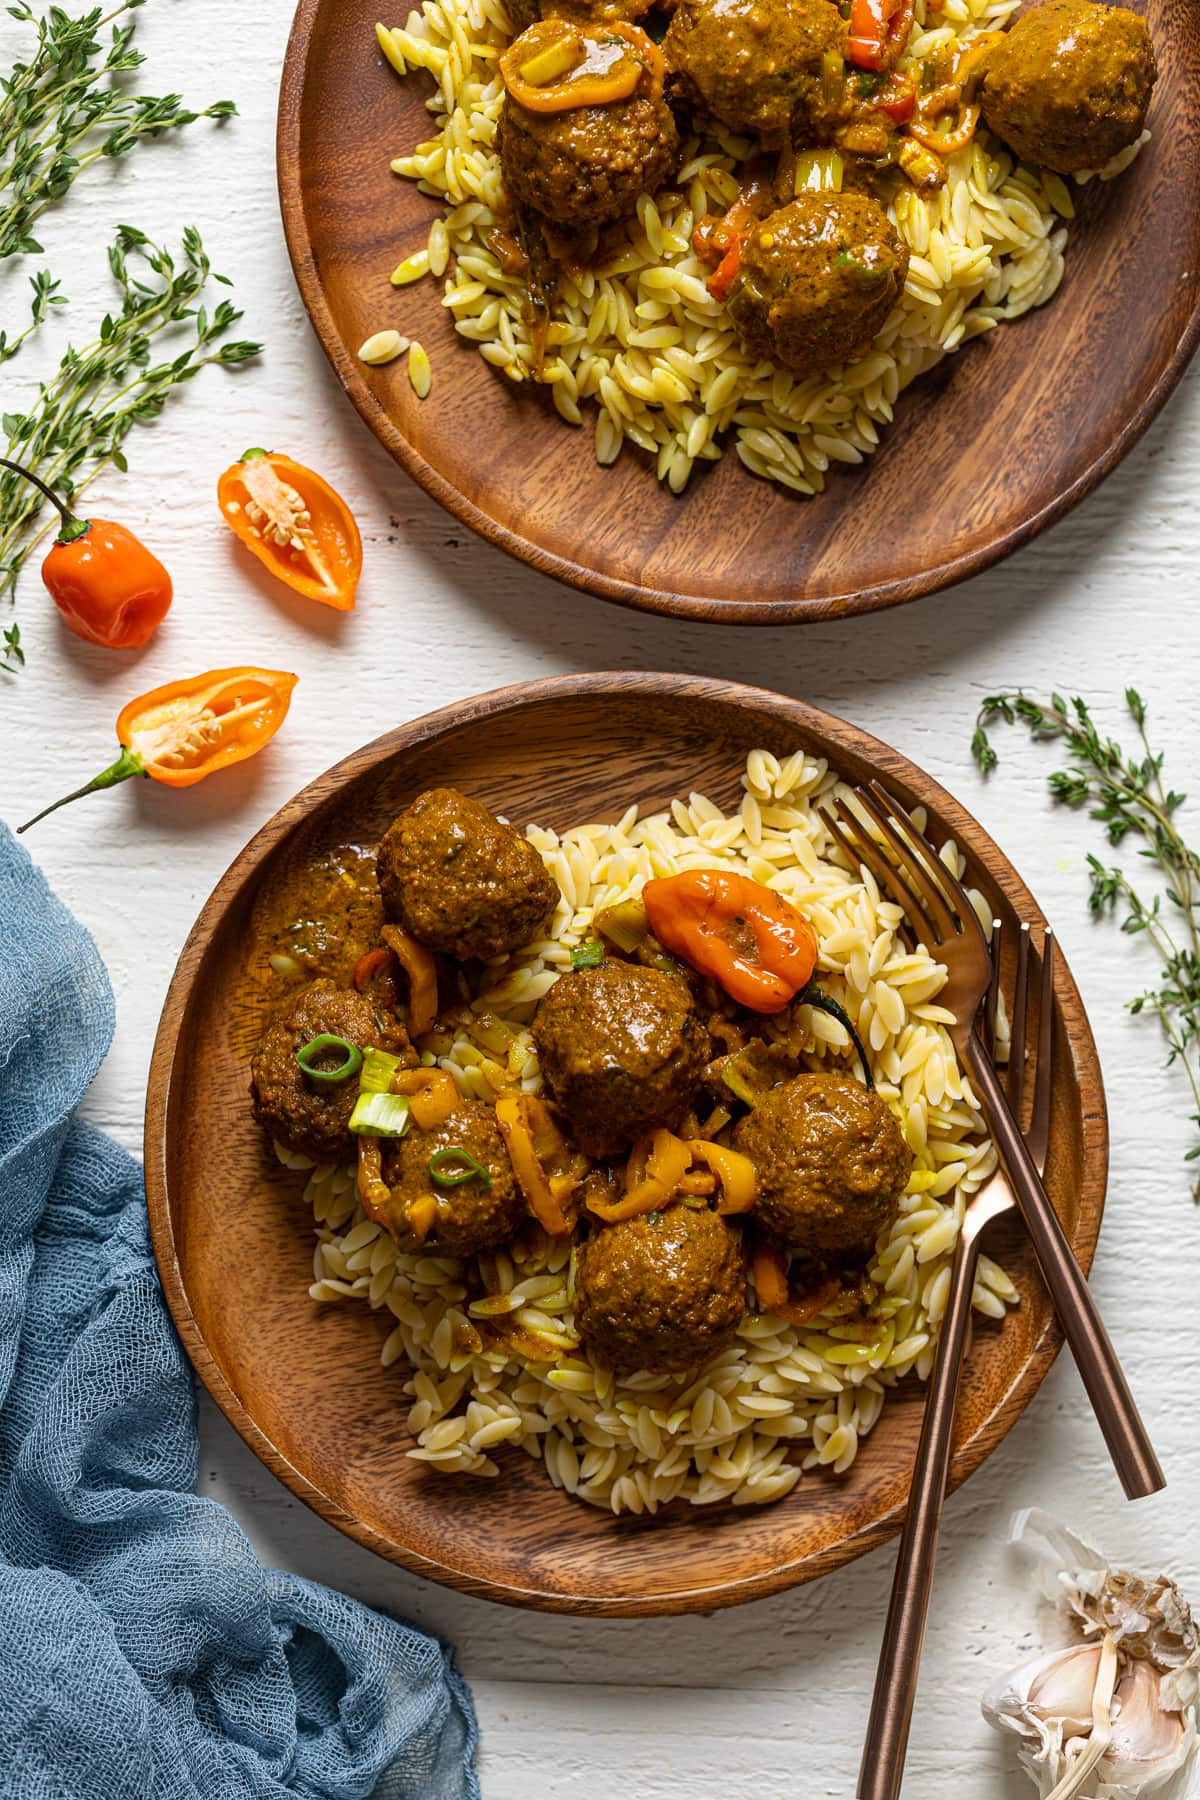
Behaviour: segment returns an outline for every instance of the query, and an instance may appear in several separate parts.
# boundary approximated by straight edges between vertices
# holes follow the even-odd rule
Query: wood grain
[[[1161,71],[1151,112],[1152,143],[1120,181],[1079,189],[1064,284],[1051,306],[991,334],[941,365],[903,398],[880,452],[859,469],[835,473],[823,495],[802,500],[747,474],[733,454],[697,473],[681,499],[657,482],[645,456],[628,446],[615,468],[598,467],[589,434],[564,425],[546,393],[508,383],[455,334],[437,283],[423,282],[396,295],[387,278],[398,260],[424,244],[435,203],[389,173],[389,162],[429,134],[424,77],[398,82],[374,44],[375,0],[300,0],[282,81],[277,140],[278,179],[289,250],[305,306],[340,381],[372,432],[423,487],[472,529],[541,570],[628,606],[724,622],[775,623],[833,618],[896,604],[958,581],[1003,557],[1060,517],[1117,465],[1164,403],[1200,340],[1200,14],[1196,0],[1145,0]],[[356,347],[386,323],[422,340],[434,362],[433,398],[418,402],[400,365],[370,370],[356,361]]]
[[[376,1358],[386,1325],[357,1308],[318,1307],[308,1300],[312,1231],[297,1186],[270,1163],[248,1109],[246,1061],[229,1047],[256,913],[297,862],[348,838],[369,841],[422,786],[449,780],[519,821],[559,827],[699,788],[724,805],[735,803],[744,753],[755,744],[825,755],[851,780],[878,774],[904,803],[928,806],[935,836],[953,833],[1001,917],[1042,918],[1019,876],[974,820],[929,777],[868,735],[807,705],[721,681],[651,673],[558,677],[453,705],[375,741],[306,788],[253,839],[216,888],[186,944],[166,999],[151,1066],[145,1135],[147,1187],[156,1252],[172,1314],[201,1377],[246,1442],[295,1493],[356,1540],[411,1569],[478,1595],[552,1610],[634,1615],[709,1609],[777,1591],[841,1565],[896,1532],[902,1515],[922,1404],[918,1388],[900,1390],[846,1478],[810,1479],[771,1509],[689,1509],[656,1519],[612,1519],[553,1490],[540,1467],[515,1454],[494,1483],[446,1480],[405,1459],[403,1371],[380,1372]],[[997,1231],[995,1252],[1013,1272],[1024,1302],[999,1331],[981,1330],[963,1382],[953,1483],[975,1470],[1017,1419],[1052,1363],[1059,1340],[1028,1249],[1013,1224]],[[1107,1169],[1107,1123],[1095,1045],[1065,961],[1056,977],[1056,1089],[1048,1185],[1082,1264],[1089,1267],[1100,1225]]]

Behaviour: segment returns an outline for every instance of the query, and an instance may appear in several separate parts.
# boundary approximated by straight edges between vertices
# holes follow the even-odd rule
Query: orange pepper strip
[[[224,519],[245,546],[279,579],[298,593],[342,611],[352,610],[362,569],[362,545],[358,526],[346,503],[320,475],[283,454],[253,448],[219,477],[218,500]]]
[[[385,945],[393,953],[408,977],[408,1027],[411,1037],[418,1038],[426,1034],[435,1023],[438,1007],[437,973],[435,960],[431,951],[397,926],[389,924],[382,928],[380,935]]]
[[[706,1163],[716,1176],[721,1186],[722,1196],[717,1209],[720,1214],[726,1215],[749,1212],[754,1207],[757,1191],[757,1180],[753,1162],[741,1153],[703,1139],[691,1139],[687,1147],[693,1156]]]
[[[438,1210],[437,1198],[431,1194],[409,1203],[406,1212],[406,1220],[413,1235],[421,1241],[425,1240],[436,1222]]]
[[[665,62],[661,48],[637,26],[620,20],[605,21],[602,27],[586,31],[573,29],[558,18],[535,21],[499,58],[500,71],[510,98],[528,111],[544,114],[605,105],[629,98],[641,86],[656,103],[663,93]],[[573,38],[581,50],[575,64],[556,80],[540,84],[529,80],[524,72],[539,54]],[[621,39],[628,48],[612,54]]]
[[[648,882],[641,892],[652,931],[664,947],[704,975],[714,978],[736,1002],[762,1014],[779,1013],[810,981],[817,962],[818,940],[810,922],[784,898],[747,876],[725,870],[697,870]]]
[[[444,1069],[433,1067],[397,1071],[390,1084],[390,1092],[410,1097],[410,1115],[419,1129],[426,1131],[435,1130],[448,1119],[461,1102],[459,1090],[452,1076]]]
[[[385,1212],[391,1197],[391,1190],[382,1178],[382,1156],[380,1139],[359,1135],[356,1176],[356,1188],[365,1213],[391,1230]]]
[[[753,1280],[760,1310],[774,1313],[789,1323],[798,1326],[806,1324],[820,1313],[840,1292],[842,1284],[840,1277],[833,1275],[816,1284],[804,1294],[792,1301],[788,1288],[786,1259],[782,1248],[772,1240],[762,1239],[755,1246],[752,1259]]]
[[[660,1210],[668,1204],[687,1174],[691,1160],[689,1145],[664,1128],[660,1128],[638,1142],[631,1153],[625,1175],[626,1191],[622,1199],[612,1202],[589,1198],[588,1209],[607,1223],[615,1223],[649,1212]]]
[[[516,1179],[532,1215],[550,1236],[562,1236],[569,1233],[570,1225],[539,1158],[535,1144],[535,1129],[549,1125],[548,1114],[541,1120],[538,1113],[546,1110],[529,1095],[511,1091],[500,1096],[496,1103],[497,1124],[503,1138]]]
[[[22,832],[52,811],[88,793],[105,789],[139,774],[171,788],[188,788],[218,770],[251,757],[274,736],[287,714],[297,677],[289,673],[252,668],[218,670],[166,684],[128,703],[118,716],[115,730],[122,751],[115,763],[83,786],[48,807],[18,829]]]

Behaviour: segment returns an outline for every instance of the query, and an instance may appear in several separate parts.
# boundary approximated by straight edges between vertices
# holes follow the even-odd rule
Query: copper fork
[[[997,1168],[967,1204],[957,1244],[935,1361],[927,1389],[921,1434],[915,1459],[908,1508],[893,1581],[857,1789],[858,1800],[898,1800],[901,1785],[933,1578],[940,1522],[953,1444],[955,1410],[983,1232],[993,1219],[1016,1206],[1012,1188],[1002,1168]],[[1053,936],[1047,928],[1041,949],[1033,1100],[1025,1140],[1036,1168],[1044,1170],[1048,1142],[1052,1078]],[[1030,947],[1030,926],[1020,926],[1008,1067],[1008,1098],[1017,1121],[1023,1117],[1026,1076]],[[1000,979],[1000,924],[995,922],[992,937],[992,979],[984,1022],[995,1055]]]
[[[849,792],[855,807],[842,798],[835,800],[840,841],[855,859],[870,869],[883,891],[899,906],[914,937],[932,950],[948,972],[942,999],[957,1021],[948,1032],[980,1102],[1032,1243],[1059,1321],[1072,1352],[1127,1498],[1144,1497],[1162,1488],[1166,1482],[1094,1299],[1041,1180],[1039,1171],[1019,1128],[978,1027],[981,1005],[992,986],[993,961],[985,934],[964,887],[904,811],[877,782]]]

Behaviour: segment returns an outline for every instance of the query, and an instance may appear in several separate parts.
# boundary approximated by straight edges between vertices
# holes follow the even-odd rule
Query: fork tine
[[[881,789],[869,787],[856,790],[855,797],[864,808],[900,860],[906,880],[919,894],[938,944],[957,934],[957,927],[944,893],[924,866],[921,852],[928,852],[928,847],[911,826],[915,841],[906,841],[899,828],[900,819],[893,823],[892,815],[903,814],[903,809]]]
[[[878,782],[873,781],[870,785],[879,798],[893,807],[893,815],[905,834],[925,855],[932,878],[945,897],[947,890],[952,909],[957,908],[963,928],[974,927],[987,947],[988,937],[964,884],[927,837],[919,832],[907,813],[898,808]]]
[[[1032,1157],[1039,1170],[1044,1169],[1048,1144],[1052,1082],[1053,1013],[1053,989],[1055,942],[1051,927],[1046,927],[1043,938],[1040,973],[1037,1056],[1032,1113],[1027,1139]]]
[[[991,932],[990,947],[991,972],[988,990],[985,1000],[982,1021],[985,1044],[994,1063],[996,1056],[1001,986],[1001,972],[1002,922],[998,919],[993,919]]]
[[[910,937],[914,944],[920,936],[929,939],[932,935],[929,924],[918,903],[896,871],[866,830],[863,823],[838,796],[834,801],[836,816],[826,809],[825,817],[832,833],[850,859],[852,867],[860,862],[870,869],[880,887],[904,913]]]
[[[1018,1126],[1022,1124],[1028,1048],[1027,1044],[1030,928],[1026,922],[1019,926],[1017,965],[1011,1026],[1011,1037],[1007,1084],[1009,1104]]]

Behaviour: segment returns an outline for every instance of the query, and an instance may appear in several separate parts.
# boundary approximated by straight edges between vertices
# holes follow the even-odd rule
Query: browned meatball
[[[840,63],[848,38],[848,26],[829,0],[680,0],[663,44],[675,95],[702,123],[713,121],[770,147],[784,147],[794,130],[807,141],[824,136],[847,110]],[[836,81],[824,77],[822,58],[836,59]]]
[[[575,24],[583,25],[613,21],[637,22],[648,9],[651,0],[506,0],[515,35],[523,32],[532,24],[543,18],[560,18]]]
[[[500,130],[500,155],[505,186],[514,205],[528,207],[565,231],[598,225],[632,214],[641,193],[654,193],[674,173],[678,158],[678,132],[668,104],[639,92],[625,100],[549,113],[533,113],[506,95]]]
[[[547,1091],[568,1121],[571,1137],[588,1156],[616,1156],[651,1126],[676,1124],[695,1096],[712,1049],[709,1034],[696,1015],[693,996],[683,981],[670,974],[609,959],[597,967],[564,973],[540,1003],[531,1028]]]
[[[879,1096],[854,1080],[835,1075],[803,1074],[769,1091],[735,1129],[734,1145],[754,1163],[758,1182],[757,1214],[763,1225],[789,1246],[818,1256],[869,1255],[881,1230],[893,1220],[914,1161],[894,1116]]]
[[[1100,168],[1141,135],[1157,71],[1151,35],[1144,19],[1129,8],[1096,4],[1091,0],[1046,0],[1026,11],[986,58],[981,94],[984,121],[1023,159],[1063,173]]]
[[[707,1210],[674,1203],[662,1212],[642,1215],[597,1231],[577,1252],[574,1304],[574,1321],[587,1348],[603,1361],[619,1369],[688,1367],[720,1351],[731,1341],[745,1309],[745,1263],[739,1232],[720,1216]]]
[[[385,913],[429,948],[459,958],[489,958],[521,947],[548,928],[559,892],[536,851],[512,826],[503,824],[480,802],[448,787],[425,791],[391,825],[380,843],[377,866]]]
[[[876,199],[859,192],[805,193],[755,226],[746,244],[727,305],[739,333],[751,354],[784,366],[800,376],[813,375],[866,353],[904,290],[910,253]]]
[[[409,1231],[407,1212],[413,1202],[433,1196],[437,1199],[437,1220],[424,1242],[463,1257],[511,1239],[528,1217],[491,1107],[480,1101],[464,1100],[443,1124],[431,1131],[410,1130],[405,1137],[384,1143],[383,1176],[392,1191],[384,1222],[401,1239]],[[440,1185],[430,1173],[429,1162],[443,1150],[464,1150],[488,1171],[488,1181],[478,1176],[454,1186]],[[445,1174],[458,1172],[453,1160],[444,1158]]]
[[[251,1062],[251,1087],[254,1117],[283,1147],[322,1162],[352,1161],[357,1147],[347,1125],[360,1089],[357,1074],[333,1086],[307,1077],[296,1059],[296,1052],[322,1033],[343,1038],[362,1050],[374,1047],[401,1057],[407,1067],[418,1062],[401,1023],[355,990],[339,988],[331,979],[319,979],[303,990],[291,1003],[286,1015],[267,1031]],[[345,1054],[333,1050],[313,1058],[316,1068],[337,1068]]]

